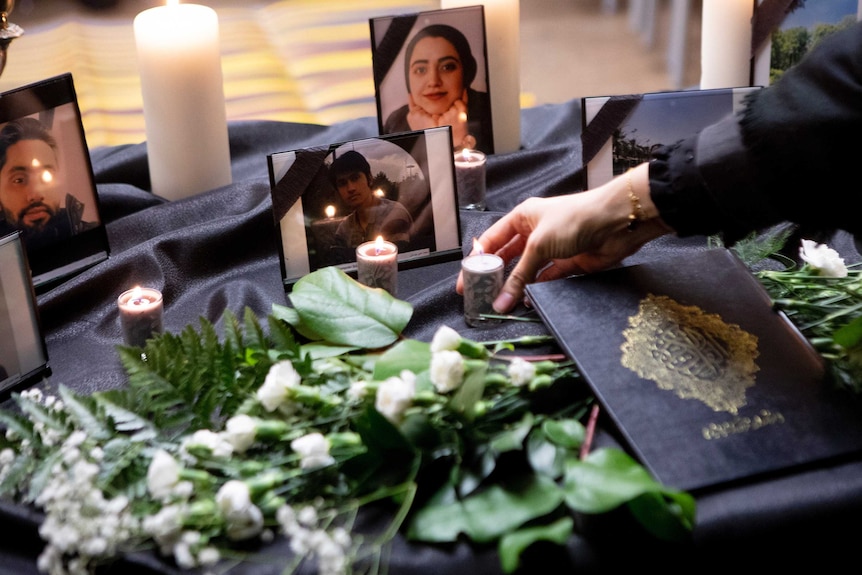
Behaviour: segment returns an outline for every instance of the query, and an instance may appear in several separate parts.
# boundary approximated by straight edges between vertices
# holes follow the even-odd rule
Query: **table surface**
[[[87,393],[124,385],[125,376],[114,347],[122,342],[115,298],[135,283],[154,287],[163,292],[165,304],[164,328],[175,333],[204,317],[216,323],[226,309],[239,314],[247,307],[264,316],[274,304],[288,303],[282,284],[271,206],[267,154],[378,135],[375,118],[363,118],[329,126],[257,121],[230,124],[233,184],[177,202],[167,202],[149,193],[145,144],[91,149],[103,216],[108,223],[110,258],[39,296],[39,310],[53,374],[38,385],[50,391],[62,385]],[[691,541],[681,545],[660,544],[637,533],[622,533],[594,518],[581,518],[584,534],[575,536],[567,548],[540,554],[539,564],[549,560],[552,572],[599,571],[609,566],[657,566],[672,570],[708,560],[710,566],[780,566],[812,551],[824,565],[854,556],[853,529],[843,527],[862,513],[862,461],[851,460],[698,494],[697,523]],[[514,153],[488,156],[488,211],[459,213],[464,250],[494,220],[527,197],[556,195],[582,189],[580,126],[580,101],[522,110],[522,149]],[[492,340],[548,331],[541,323],[505,322],[495,327],[475,329],[464,324],[461,298],[453,290],[460,262],[452,261],[400,272],[398,296],[414,305],[414,315],[404,334],[427,342],[442,323],[476,340]],[[460,544],[450,547],[418,546],[398,538],[393,547],[390,573],[500,573],[496,550]],[[36,530],[39,516],[31,510],[4,503],[0,507],[7,537],[0,540],[0,573],[37,573],[35,559],[42,547]],[[649,244],[627,264],[705,248],[704,238],[681,239],[667,236]],[[149,554],[140,554],[109,571],[120,573],[172,573],[175,569]],[[279,565],[269,559],[232,569],[231,573],[280,574]],[[615,443],[616,432],[609,421],[601,421],[599,443]],[[852,250],[852,239],[841,237],[838,251]],[[277,545],[265,554],[279,553]]]

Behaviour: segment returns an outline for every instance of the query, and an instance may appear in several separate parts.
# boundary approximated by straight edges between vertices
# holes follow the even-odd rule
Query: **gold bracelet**
[[[632,210],[628,217],[628,221],[627,228],[629,232],[634,231],[638,225],[643,219],[643,209],[638,197],[634,192],[630,174],[633,169],[629,169],[625,174],[628,188],[628,196],[631,203],[631,208]]]

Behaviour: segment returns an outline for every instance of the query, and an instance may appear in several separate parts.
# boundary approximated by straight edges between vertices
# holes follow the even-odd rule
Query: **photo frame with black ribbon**
[[[460,222],[455,182],[450,127],[445,127],[350,141],[323,146],[275,153],[267,156],[271,188],[273,214],[277,235],[282,279],[286,290],[308,273],[327,266],[335,266],[354,276],[356,272],[356,246],[379,236],[399,246],[398,267],[402,270],[445,261],[453,261],[462,257]],[[352,173],[362,175],[352,183],[347,182]]]
[[[727,115],[742,108],[744,98],[760,87],[743,87],[723,89],[674,91],[612,96],[582,98],[582,160],[586,170],[585,189],[598,187],[635,166],[650,159],[652,153],[658,146],[672,144],[696,133]]]
[[[26,251],[22,242],[20,231],[0,237],[0,343],[0,393],[7,397],[10,391],[28,384],[49,373],[48,355],[41,329],[34,287],[31,280]]]
[[[71,74],[64,74],[0,94],[0,235],[19,231],[27,252],[37,293],[109,257],[109,242],[101,210],[76,92]]]
[[[479,5],[369,19],[379,134],[384,135],[429,128],[432,121],[436,125],[453,125],[453,148],[477,149],[487,154],[494,154],[494,146],[484,7]]]

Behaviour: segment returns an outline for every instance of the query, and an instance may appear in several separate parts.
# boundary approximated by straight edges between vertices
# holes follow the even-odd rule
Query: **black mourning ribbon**
[[[643,98],[643,94],[633,94],[629,95],[611,96],[604,104],[592,120],[584,127],[581,135],[582,153],[582,167],[586,167],[598,153],[604,144],[612,137],[614,132],[630,114]]]
[[[375,85],[379,86],[385,78],[404,44],[419,15],[402,15],[394,17],[374,53],[373,66]]]
[[[329,148],[320,148],[295,151],[296,157],[294,162],[285,174],[277,183],[272,192],[272,207],[276,226],[295,203],[310,186],[315,179],[319,177],[324,160],[329,152]]]
[[[797,0],[763,0],[755,9],[752,19],[752,36],[751,55],[754,56],[779,26],[789,11],[792,5]]]

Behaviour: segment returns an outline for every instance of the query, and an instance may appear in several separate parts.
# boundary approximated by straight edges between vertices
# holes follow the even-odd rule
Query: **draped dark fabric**
[[[216,323],[226,309],[240,315],[246,307],[263,316],[276,304],[288,303],[282,286],[266,154],[377,136],[376,118],[363,118],[329,127],[258,121],[229,125],[233,184],[172,203],[150,194],[145,144],[93,149],[91,154],[111,247],[111,258],[39,296],[38,305],[53,374],[38,385],[51,394],[61,385],[86,393],[122,386],[126,379],[114,347],[122,343],[116,301],[120,293],[137,284],[159,289],[165,297],[164,328],[176,333],[203,317]],[[828,564],[843,555],[855,560],[855,530],[844,528],[862,512],[862,461],[848,461],[698,495],[698,522],[690,542],[683,544],[660,543],[636,529],[622,529],[605,518],[578,517],[580,532],[565,549],[540,545],[530,550],[523,573],[559,573],[592,572],[620,566],[652,566],[672,571],[707,565],[739,568],[758,564],[774,567],[811,549]],[[488,156],[488,211],[460,213],[464,253],[470,250],[470,240],[523,199],[578,191],[583,180],[579,101],[522,110],[522,148],[517,152]],[[399,273],[399,297],[413,303],[414,313],[404,335],[429,342],[438,326],[445,324],[474,339],[491,340],[547,332],[541,323],[506,322],[491,328],[468,328],[463,319],[461,297],[453,290],[460,262],[444,262]],[[416,545],[399,536],[391,552],[389,574],[499,574],[501,569],[495,548],[460,544],[448,546]],[[32,509],[0,502],[0,573],[36,574],[35,559],[42,547],[37,531],[40,515]],[[260,548],[256,560],[230,570],[231,574],[274,575],[281,573],[288,546],[281,541]],[[175,567],[147,551],[125,558],[104,573],[179,573]],[[705,248],[704,239],[667,237],[649,244],[628,262]],[[373,532],[383,528],[390,517],[384,508],[361,515],[359,529]],[[613,422],[601,419],[596,445],[619,444]],[[833,246],[843,253],[854,249],[850,240]]]

